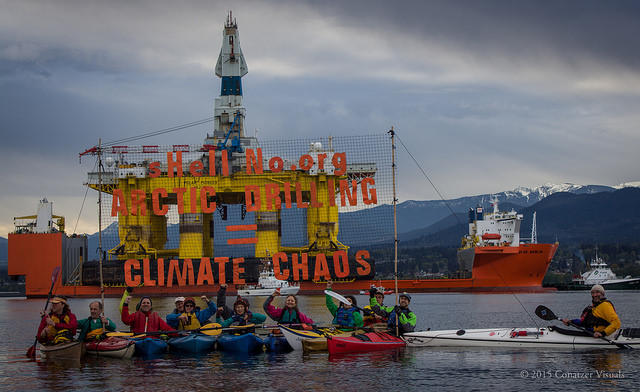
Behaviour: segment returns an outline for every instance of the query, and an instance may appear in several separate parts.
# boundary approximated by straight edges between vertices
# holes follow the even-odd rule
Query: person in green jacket
[[[262,324],[266,319],[266,315],[258,313],[253,313],[249,311],[249,305],[248,301],[240,296],[238,296],[236,301],[234,304],[234,311],[230,317],[224,320],[221,315],[216,315],[216,322],[222,325],[222,327],[237,326],[243,326],[249,324]]]
[[[414,331],[416,325],[417,319],[416,315],[408,307],[412,297],[406,293],[401,293],[398,300],[399,304],[393,307],[386,306],[379,304],[376,298],[376,289],[372,288],[370,291],[370,305],[372,310],[377,314],[383,315],[388,318],[387,322],[387,326],[391,332],[395,333],[396,329],[396,318],[398,323],[398,332],[401,334]]]
[[[347,328],[351,329],[359,327],[363,327],[363,319],[361,314],[357,307],[357,302],[354,296],[345,296],[352,303],[349,305],[342,303],[337,307],[333,301],[333,298],[329,295],[325,293],[326,305],[328,309],[334,317],[332,323],[337,325],[341,328]],[[327,282],[327,290],[331,290],[331,282]]]
[[[80,332],[78,339],[79,341],[98,339],[106,332],[104,329],[108,331],[116,331],[116,324],[111,320],[107,318],[103,315],[103,304],[99,301],[94,301],[89,304],[90,317],[84,319],[78,320],[78,328]]]

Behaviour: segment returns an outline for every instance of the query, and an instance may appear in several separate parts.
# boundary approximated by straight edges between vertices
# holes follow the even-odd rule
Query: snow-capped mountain
[[[611,192],[626,186],[635,186],[640,187],[640,182],[628,182],[618,186],[592,185],[585,185],[566,183],[557,184],[549,183],[536,187],[519,187],[511,190],[490,194],[471,196],[447,200],[446,204],[442,201],[433,200],[421,201],[409,200],[398,205],[399,232],[406,232],[425,227],[451,215],[449,208],[457,213],[466,213],[469,209],[479,205],[489,209],[492,198],[497,198],[504,210],[509,205],[517,207],[528,207],[555,193],[564,192],[575,194],[592,194],[602,192]]]
[[[630,187],[640,187],[640,181],[637,181],[633,182],[628,182],[622,183],[616,186],[614,186],[614,188],[619,189]]]

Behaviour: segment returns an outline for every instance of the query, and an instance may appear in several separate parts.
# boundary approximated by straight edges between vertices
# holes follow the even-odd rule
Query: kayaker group
[[[141,297],[134,310],[130,308],[132,288],[125,291],[120,304],[121,320],[135,335],[160,331],[185,331],[198,330],[215,316],[215,321],[224,328],[234,325],[261,324],[269,317],[279,324],[295,324],[311,326],[315,321],[299,309],[297,296],[292,295],[286,296],[283,307],[278,307],[273,304],[275,298],[281,294],[277,290],[263,302],[264,315],[251,310],[248,299],[238,296],[231,309],[226,304],[226,285],[221,285],[215,302],[204,296],[199,297],[207,306],[203,309],[198,308],[194,298],[176,297],[175,302],[175,309],[163,319],[153,308],[152,298],[148,296]],[[326,305],[333,318],[333,324],[342,329],[352,329],[375,325],[387,325],[390,330],[394,330],[397,318],[400,333],[414,331],[417,316],[408,308],[411,299],[410,295],[405,293],[400,295],[399,305],[393,307],[384,305],[384,291],[372,288],[370,292],[370,304],[363,309],[358,308],[355,297],[347,296],[349,304],[340,302],[336,305],[332,296],[326,294]],[[99,301],[94,301],[89,304],[89,317],[79,320],[71,311],[66,299],[60,296],[52,298],[49,314],[43,314],[38,332],[38,340],[44,344],[56,344],[71,341],[79,331],[78,340],[90,340],[103,337],[106,332],[116,331],[116,323],[103,315],[103,304]],[[331,291],[331,282],[326,288]]]
[[[197,308],[194,298],[176,297],[175,302],[175,309],[163,319],[153,309],[152,299],[148,296],[141,297],[134,311],[130,310],[131,290],[126,289],[121,302],[121,320],[135,335],[161,331],[170,332],[199,330],[215,316],[215,320],[222,328],[264,323],[268,316],[279,324],[295,324],[303,326],[313,326],[314,320],[299,309],[297,296],[291,295],[286,296],[283,307],[278,307],[273,304],[275,298],[281,294],[277,290],[263,302],[264,314],[252,311],[248,300],[238,296],[231,309],[226,304],[226,285],[221,285],[215,302],[204,295],[199,298],[207,305],[204,309]],[[330,281],[327,285],[326,306],[333,317],[332,323],[340,329],[349,330],[366,327],[402,334],[415,331],[417,317],[409,307],[411,296],[405,292],[399,295],[398,305],[387,307],[384,303],[384,292],[374,287],[369,290],[369,305],[359,309],[355,296],[333,295]],[[79,331],[78,340],[88,340],[102,338],[106,332],[117,330],[114,321],[104,316],[102,302],[94,301],[89,304],[89,317],[79,320],[71,311],[65,298],[57,296],[51,300],[50,312],[43,314],[37,334],[38,341],[44,344],[57,344],[71,341]],[[592,304],[584,309],[580,317],[574,320],[562,319],[565,324],[571,324],[588,330],[596,338],[608,336],[620,328],[620,321],[613,305],[605,296],[604,288],[600,285],[595,285],[591,290]],[[334,302],[334,298],[340,299],[338,305]]]

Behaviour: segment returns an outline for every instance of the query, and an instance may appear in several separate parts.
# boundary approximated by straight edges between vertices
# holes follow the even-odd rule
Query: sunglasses
[[[187,307],[194,307],[194,305],[190,304],[188,304],[183,306]]]

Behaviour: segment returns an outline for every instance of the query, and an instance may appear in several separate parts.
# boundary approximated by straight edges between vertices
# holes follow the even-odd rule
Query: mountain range
[[[520,237],[530,237],[531,218],[533,211],[537,211],[537,229],[539,242],[555,241],[556,237],[562,243],[568,241],[633,241],[640,237],[640,183],[636,182],[613,187],[600,185],[548,184],[534,188],[519,187],[513,190],[498,193],[463,197],[446,201],[420,201],[410,200],[397,204],[399,238],[403,246],[456,246],[467,230],[467,210],[482,205],[488,212],[492,199],[497,199],[501,210],[516,210],[524,215]],[[393,241],[393,226],[392,205],[383,205],[372,208],[340,214],[339,241],[352,245],[385,246]],[[251,255],[251,247],[225,249],[224,225],[240,224],[253,221],[253,217],[250,213],[241,221],[239,210],[229,210],[228,220],[224,223],[216,213],[214,220],[216,253],[233,251],[233,256]],[[306,243],[299,230],[305,222],[304,211],[295,209],[283,213],[282,237],[289,239],[291,246]],[[103,230],[103,250],[117,246],[117,223],[113,223]],[[168,225],[168,248],[178,247],[178,224]],[[95,255],[98,242],[98,234],[89,235],[89,256]],[[0,262],[7,259],[7,239],[0,237]]]
[[[589,194],[555,193],[528,207],[514,207],[505,203],[500,206],[500,210],[508,210],[512,208],[523,214],[521,229],[521,238],[531,237],[532,217],[535,210],[538,242],[545,243],[558,241],[562,244],[599,243],[627,243],[640,242],[640,188],[625,188],[619,190]],[[467,233],[466,214],[460,214],[458,218],[466,224],[460,225],[451,215],[428,227],[405,234],[403,246],[415,247],[430,246],[452,246],[459,245],[462,236]]]

